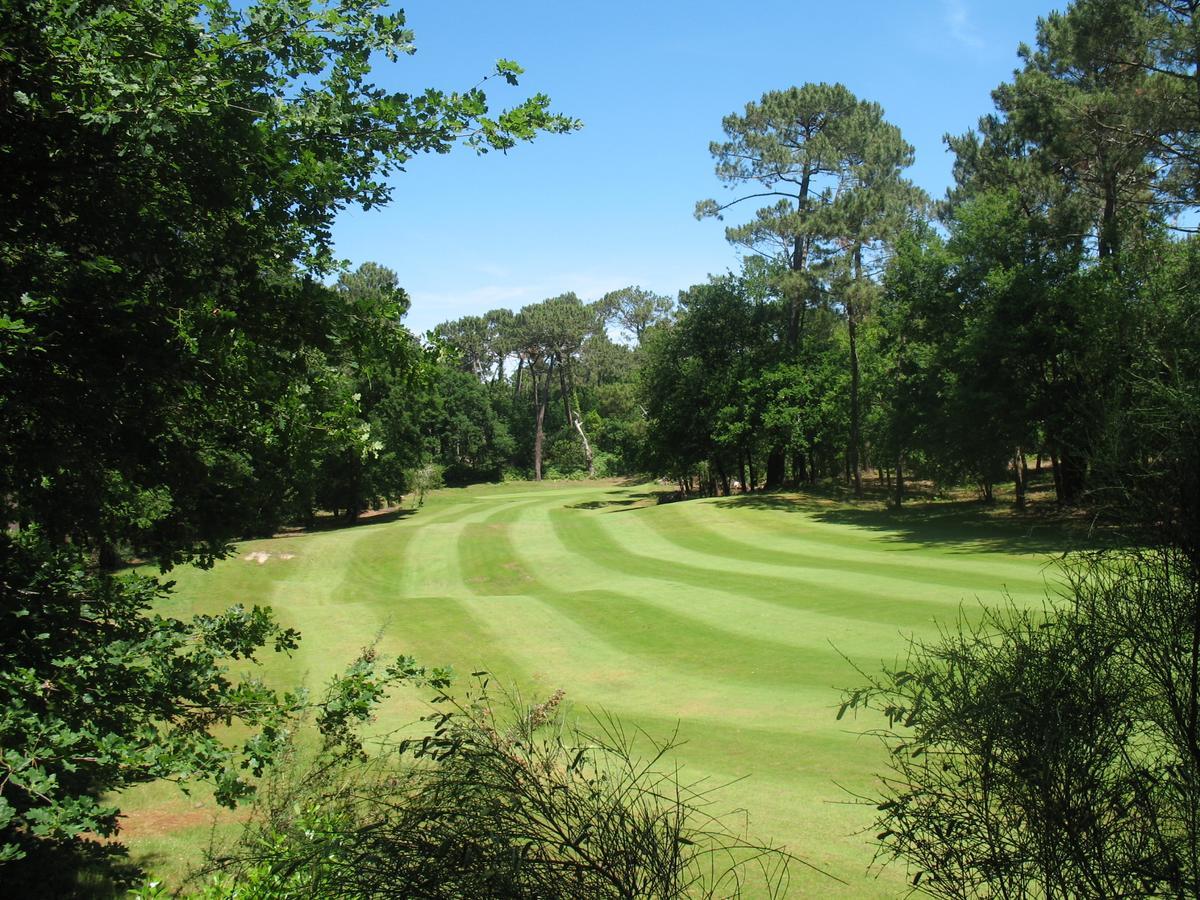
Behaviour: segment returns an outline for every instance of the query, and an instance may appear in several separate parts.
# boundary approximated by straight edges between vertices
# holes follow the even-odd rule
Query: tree
[[[748,199],[783,197],[773,206],[759,209],[753,222],[728,228],[726,238],[770,257],[786,259],[792,275],[782,280],[789,303],[785,347],[794,358],[797,353],[808,307],[817,299],[819,287],[814,265],[845,251],[849,278],[840,292],[850,333],[851,410],[848,452],[858,494],[862,492],[858,461],[861,442],[857,330],[867,287],[863,277],[863,250],[893,232],[919,194],[899,177],[899,171],[912,162],[912,150],[895,127],[885,122],[880,105],[856,99],[843,85],[812,84],[765,94],[760,103],[747,104],[745,116],[729,115],[722,122],[729,141],[710,145],[720,179],[732,185],[751,183],[764,189],[722,204],[710,199],[697,204],[696,217],[721,216],[727,209]],[[775,447],[768,458],[767,487],[782,485],[785,461],[782,447]]]
[[[38,0],[5,8],[0,26],[0,157],[8,174],[0,191],[0,409],[0,495],[20,534],[0,540],[5,634],[25,635],[22,620],[40,628],[6,648],[2,843],[10,859],[26,853],[25,871],[45,871],[44,853],[78,847],[81,832],[114,833],[113,811],[97,812],[96,794],[160,775],[217,779],[230,803],[273,746],[273,730],[288,704],[220,675],[219,660],[289,643],[262,611],[187,622],[146,615],[155,586],[93,571],[91,553],[126,544],[155,557],[161,566],[222,556],[228,540],[276,519],[290,491],[283,462],[310,447],[312,433],[360,434],[358,409],[338,401],[329,363],[343,300],[317,281],[332,269],[330,223],[345,205],[375,206],[390,197],[384,177],[421,152],[443,152],[459,141],[484,152],[578,124],[551,112],[543,95],[491,116],[481,86],[462,92],[388,93],[369,82],[370,61],[413,52],[403,17],[370,0],[323,5],[285,3],[77,4]],[[221,749],[211,728],[239,718],[261,729],[239,750]],[[492,77],[515,83],[520,67],[501,60]],[[119,715],[83,715],[88,708],[119,711]]]
[[[465,371],[470,373],[480,380],[485,378],[490,367],[491,341],[488,325],[481,316],[466,316],[459,319],[440,324],[433,330],[437,340],[453,348],[457,356],[457,363]]]
[[[650,457],[657,469],[676,477],[685,488],[702,471],[701,490],[710,492],[719,479],[726,486],[732,473],[751,467],[763,437],[760,405],[765,393],[750,389],[772,346],[766,339],[770,309],[751,300],[744,281],[728,275],[681,292],[681,312],[672,327],[651,333],[640,374],[641,401],[646,411]]]
[[[997,105],[1020,136],[1034,146],[1034,155],[1070,188],[1087,198],[1098,258],[1105,259],[1118,251],[1123,235],[1142,224],[1156,173],[1147,158],[1159,144],[1158,136],[1167,126],[1162,103],[1150,102],[1159,93],[1150,75],[1153,58],[1151,24],[1146,4],[1137,0],[1085,0],[1039,20],[1036,51],[1023,46],[1019,52],[1025,64],[1011,83],[1000,86],[994,93]]]
[[[868,335],[871,365],[869,386],[880,421],[875,443],[894,469],[894,504],[899,509],[905,497],[905,471],[914,456],[926,454],[937,459],[942,456],[937,439],[946,416],[945,399],[951,388],[941,355],[945,342],[945,329],[954,327],[956,303],[952,280],[952,262],[943,240],[926,224],[900,235],[884,276],[877,315]]]
[[[640,345],[648,328],[654,325],[668,320],[673,308],[671,299],[637,286],[630,286],[606,294],[599,302],[602,314],[606,321],[615,322]]]
[[[340,302],[331,326],[333,342],[328,357],[331,386],[350,420],[348,427],[330,430],[320,457],[308,514],[316,507],[344,512],[351,520],[378,498],[398,498],[405,489],[405,472],[417,462],[421,454],[420,431],[412,416],[424,404],[425,386],[424,359],[419,347],[401,321],[410,304],[407,295],[399,286],[395,271],[368,261],[354,271],[341,274],[335,288]]]
[[[589,475],[594,474],[592,447],[585,430],[576,389],[576,372],[584,343],[600,326],[598,309],[583,304],[574,293],[567,293],[522,308],[514,321],[519,365],[514,394],[520,395],[522,370],[528,370],[535,421],[533,464],[535,480],[541,480],[546,418],[554,384],[554,373],[558,374],[559,399],[562,405],[564,423],[579,437]]]
[[[897,236],[924,204],[924,193],[899,175],[913,160],[913,148],[903,140],[899,129],[885,121],[878,104],[861,104],[846,141],[846,158],[839,176],[838,188],[828,211],[828,237],[839,244],[843,252],[841,279],[838,288],[846,318],[849,348],[850,397],[849,467],[852,473],[855,496],[862,498],[861,466],[862,426],[858,329],[875,293],[875,286],[867,276],[864,257],[873,251],[879,257],[883,247]]]
[[[600,308],[583,304],[575,294],[569,293],[544,301],[541,320],[542,335],[556,360],[560,377],[560,388],[566,422],[578,435],[582,448],[589,477],[594,475],[594,454],[584,426],[577,390],[577,372],[580,356],[587,339],[602,328]]]
[[[427,436],[429,450],[445,468],[443,476],[447,484],[455,486],[482,480],[499,480],[505,468],[514,464],[516,445],[511,434],[507,389],[503,386],[482,383],[469,373],[444,365],[434,367],[431,403],[421,414],[422,430]]]
[[[759,103],[747,103],[744,115],[731,114],[721,121],[728,141],[710,143],[710,151],[717,161],[717,177],[732,187],[747,184],[763,188],[723,204],[711,199],[696,203],[696,218],[723,217],[725,210],[748,200],[781,197],[774,205],[759,209],[753,222],[726,228],[727,240],[772,257],[783,257],[794,273],[807,273],[814,251],[826,233],[821,214],[832,198],[838,175],[842,172],[861,103],[842,84],[809,84],[764,94]],[[802,276],[792,284],[787,332],[787,346],[796,347],[812,287]]]

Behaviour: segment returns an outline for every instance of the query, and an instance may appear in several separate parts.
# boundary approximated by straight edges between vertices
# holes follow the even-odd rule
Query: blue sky
[[[337,253],[355,265],[370,259],[393,268],[414,300],[407,322],[418,334],[445,320],[498,307],[514,308],[571,290],[588,300],[631,283],[669,294],[739,265],[737,251],[724,240],[722,222],[693,219],[696,200],[733,197],[715,178],[708,142],[722,138],[721,119],[768,91],[812,81],[841,82],[861,98],[877,101],[917,151],[909,177],[938,197],[949,184],[951,163],[941,135],[963,132],[991,109],[990,90],[1012,75],[1018,42],[1033,42],[1037,17],[1063,5],[1045,0],[893,0],[759,2],[743,6],[712,2],[482,2],[478,0],[414,0],[404,6],[419,52],[375,71],[376,82],[391,89],[467,88],[503,57],[515,59],[527,69],[519,89],[498,85],[488,91],[494,109],[540,91],[552,96],[556,109],[584,120],[584,129],[572,135],[543,137],[506,154],[477,155],[467,150],[413,160],[395,179],[394,201],[382,210],[344,212],[334,228]]]

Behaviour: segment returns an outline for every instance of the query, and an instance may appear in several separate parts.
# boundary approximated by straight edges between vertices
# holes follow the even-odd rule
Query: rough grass
[[[1055,574],[1047,559],[1066,548],[1061,530],[1033,519],[1016,520],[969,503],[929,504],[891,513],[879,506],[779,494],[654,505],[653,486],[564,482],[540,485],[512,484],[439,491],[417,513],[356,527],[247,543],[211,572],[179,571],[173,614],[211,611],[234,602],[270,604],[282,622],[301,629],[305,639],[298,655],[267,660],[267,675],[279,684],[319,684],[379,634],[382,651],[411,653],[427,665],[451,664],[462,674],[481,668],[525,692],[547,693],[562,687],[577,708],[602,707],[655,735],[679,731],[684,777],[734,783],[718,796],[750,811],[753,830],[845,880],[846,887],[797,869],[793,884],[797,894],[817,896],[894,896],[903,891],[899,873],[868,873],[871,810],[851,803],[851,793],[867,789],[883,758],[879,744],[858,734],[866,724],[834,721],[840,688],[858,682],[852,663],[870,669],[902,652],[906,635],[929,636],[963,609],[1001,602],[1005,591],[1020,604],[1039,604]],[[159,872],[176,875],[197,858],[209,835],[191,813],[197,798],[178,799],[167,786],[152,786],[127,796],[131,848]],[[414,697],[400,697],[385,710],[381,727],[409,722],[417,711]],[[178,822],[179,828],[142,827],[143,822]],[[250,553],[270,553],[265,563],[245,558]]]

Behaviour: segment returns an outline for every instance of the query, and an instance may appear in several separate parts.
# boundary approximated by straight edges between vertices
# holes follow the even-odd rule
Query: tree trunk
[[[792,460],[792,470],[795,487],[799,488],[807,479],[805,456],[803,451],[798,451],[793,453]]]
[[[560,390],[564,409],[564,417],[566,422],[572,423],[571,403],[574,401],[573,391],[568,384],[568,377],[567,368],[560,358],[558,367],[559,373]]]
[[[794,293],[790,301],[787,335],[787,349],[794,355],[802,332],[806,300],[800,292],[801,288],[798,284],[793,286]],[[795,272],[805,272],[807,261],[808,239],[803,236],[796,236],[793,241],[791,264],[791,270]],[[806,211],[811,180],[811,173],[806,165],[802,174],[799,193],[797,199],[797,211],[802,214]]]
[[[571,418],[572,423],[579,434],[582,442],[589,477],[594,477],[595,473],[593,452],[586,434],[583,428],[581,418],[576,412]]]
[[[901,508],[903,502],[905,486],[903,464],[903,453],[898,451],[895,464],[895,504],[897,509]]]
[[[1024,508],[1026,503],[1025,478],[1022,463],[1023,451],[1019,447],[1015,450],[1013,462],[1013,475],[1014,481],[1015,501],[1017,508]]]
[[[103,541],[100,545],[97,555],[97,562],[101,570],[108,572],[114,571],[120,567],[122,561],[115,545],[109,541]]]
[[[846,305],[849,336],[851,388],[850,403],[850,431],[849,464],[853,477],[855,499],[863,498],[863,491],[859,455],[861,440],[860,399],[860,376],[857,346],[857,316],[853,297],[860,286],[862,274],[861,245],[856,245],[853,256],[854,280]]]
[[[569,404],[567,408],[568,420],[580,435],[582,446],[584,452],[589,479],[595,476],[594,463],[594,455],[583,426],[572,373],[569,367],[560,365],[560,373],[565,372],[565,383],[569,398]]]
[[[1083,455],[1075,451],[1064,451],[1059,457],[1056,468],[1061,468],[1060,480],[1062,487],[1060,498],[1061,502],[1069,505],[1077,502],[1082,494],[1086,479],[1086,460]]]
[[[546,409],[547,397],[549,390],[549,372],[547,372],[545,390],[544,394],[539,397],[538,382],[537,375],[533,373],[533,382],[534,399],[536,410],[536,425],[534,451],[534,467],[535,481],[542,481],[542,462],[544,435],[543,427]]]
[[[746,456],[744,453],[739,453],[739,467],[741,491],[745,494],[749,489],[749,482],[747,481]]]
[[[719,458],[715,458],[714,463],[720,479],[723,490],[724,496],[730,496],[730,485],[727,473]]]
[[[765,490],[772,490],[782,488],[785,474],[786,457],[783,447],[773,447],[768,455]]]
[[[1117,248],[1119,237],[1116,225],[1117,198],[1116,176],[1110,173],[1104,177],[1104,201],[1098,237],[1098,257],[1103,259],[1114,254]]]

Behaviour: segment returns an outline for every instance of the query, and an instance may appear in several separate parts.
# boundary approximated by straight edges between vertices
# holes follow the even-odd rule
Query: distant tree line
[[[502,309],[441,324],[431,334],[442,355],[440,402],[450,401],[454,407],[453,417],[440,420],[434,450],[452,481],[470,477],[499,477],[505,470],[523,477],[610,476],[644,471],[645,416],[636,389],[644,336],[670,319],[674,306],[670,299],[635,286],[611,292],[594,303],[584,303],[572,292],[512,311]],[[633,345],[613,339],[613,332],[621,332]]]

